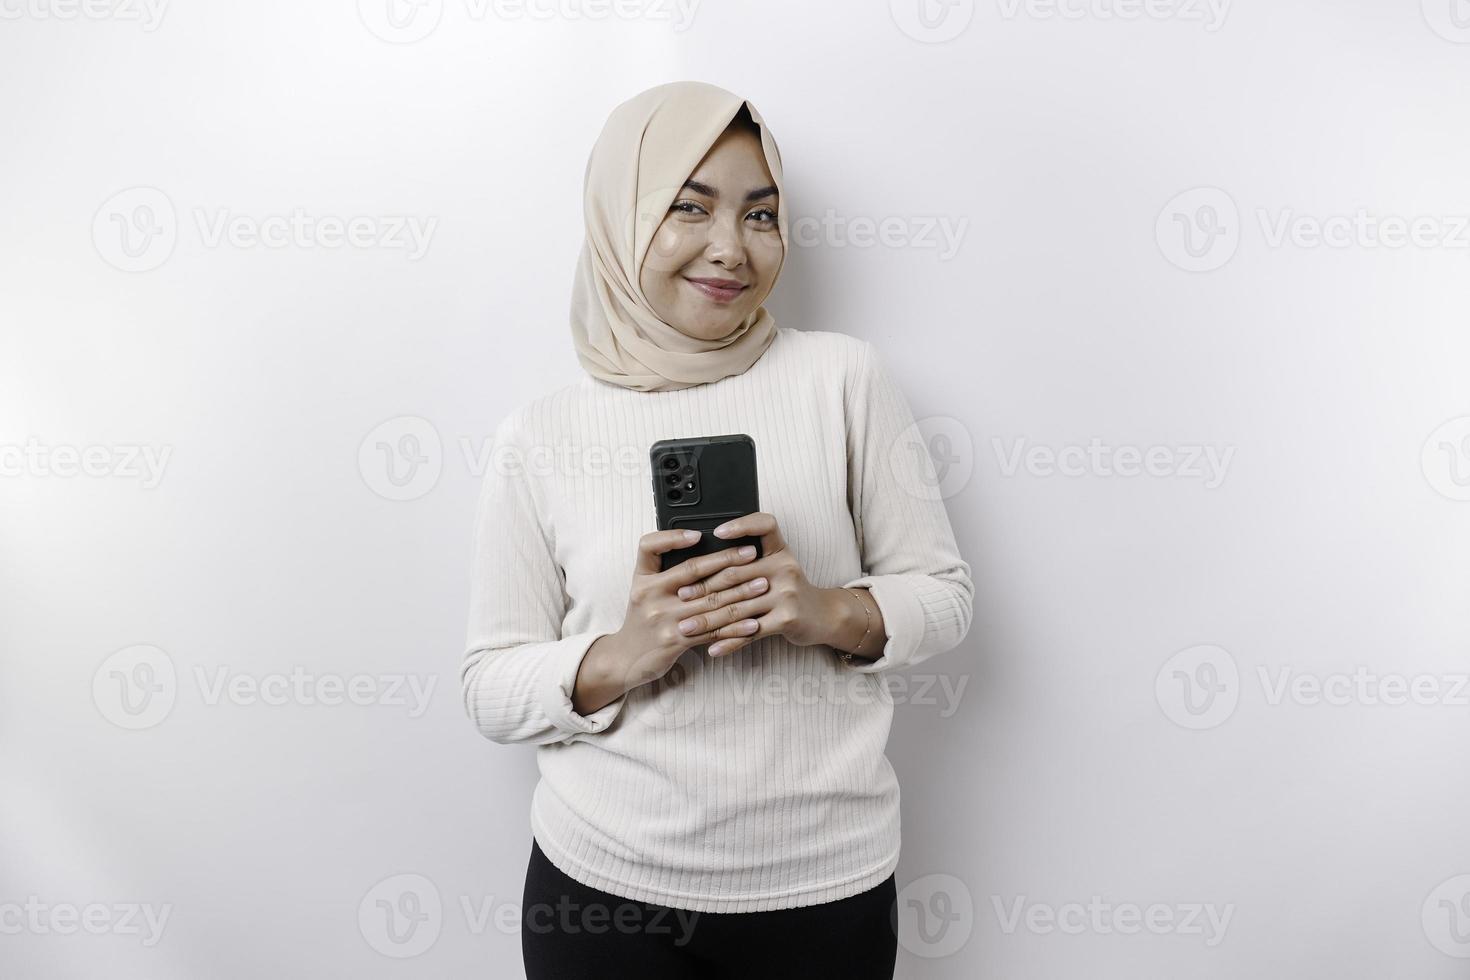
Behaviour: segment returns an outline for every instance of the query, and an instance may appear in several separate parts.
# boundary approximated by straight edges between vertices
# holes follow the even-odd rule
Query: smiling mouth
[[[738,283],[726,280],[704,279],[697,279],[685,277],[688,282],[708,298],[717,303],[728,303],[732,301],[748,288],[745,284]]]

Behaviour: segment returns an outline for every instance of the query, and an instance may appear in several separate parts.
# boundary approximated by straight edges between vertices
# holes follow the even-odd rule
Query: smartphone
[[[693,529],[703,532],[701,539],[691,546],[662,553],[662,570],[667,570],[690,558],[748,544],[756,546],[756,558],[764,556],[759,535],[728,539],[713,536],[712,529],[731,519],[759,511],[755,445],[749,434],[735,434],[659,440],[649,450],[658,530]]]

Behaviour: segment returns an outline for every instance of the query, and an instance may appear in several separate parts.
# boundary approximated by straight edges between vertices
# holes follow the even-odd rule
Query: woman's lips
[[[741,284],[721,284],[719,280],[710,280],[690,279],[686,277],[687,281],[711,300],[718,303],[729,303],[741,294],[747,287]]]

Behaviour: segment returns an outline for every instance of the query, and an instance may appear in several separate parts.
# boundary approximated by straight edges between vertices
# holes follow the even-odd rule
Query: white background
[[[792,222],[808,221],[769,306],[782,324],[867,337],[894,369],[944,466],[948,509],[977,583],[976,621],[963,646],[922,666],[899,705],[889,752],[903,784],[901,978],[1449,978],[1470,971],[1470,701],[1465,610],[1470,576],[1470,343],[1465,314],[1470,275],[1470,10],[1446,0],[1184,2],[969,0],[840,3],[704,2],[691,11],[641,0],[613,14],[429,0],[390,23],[386,2],[125,5],[122,0],[0,0],[0,645],[0,974],[33,977],[519,977],[517,912],[529,849],[534,752],[479,739],[458,697],[478,450],[511,408],[579,377],[566,322],[587,153],[609,109],[641,89],[676,78],[706,79],[752,99],[781,143]],[[364,685],[369,704],[322,704],[310,685],[271,705],[250,692],[298,669],[308,681]],[[267,247],[247,234],[297,210],[321,232]],[[401,911],[410,892],[427,916],[412,935],[388,932],[379,898]],[[1155,473],[1119,475],[1119,447],[1156,447]],[[395,217],[431,230],[421,254],[392,233]],[[357,217],[360,244],[331,246],[331,224]],[[100,934],[61,931],[91,903]],[[125,906],[169,913],[158,937]],[[1161,918],[1159,932],[1130,927],[1130,904]],[[1216,477],[1188,457],[1208,449],[1229,462]],[[1419,244],[1385,240],[1419,217]],[[964,228],[954,250],[927,227]],[[1037,447],[1083,465],[1053,470]],[[1192,904],[1230,917],[1219,931]]]

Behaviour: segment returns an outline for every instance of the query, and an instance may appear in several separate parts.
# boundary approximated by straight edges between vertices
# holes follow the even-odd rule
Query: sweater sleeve
[[[857,672],[876,673],[907,667],[957,646],[967,634],[973,616],[973,590],[970,565],[961,558],[939,489],[933,462],[904,395],[871,342],[862,340],[847,394],[847,430],[849,505],[854,519],[864,575],[844,583],[843,587],[867,587],[882,613],[888,639],[879,657],[872,661],[853,660],[846,668]]]
[[[534,476],[525,471],[526,454],[520,445],[514,414],[498,425],[493,440],[493,449],[480,490],[474,529],[467,648],[461,664],[461,683],[465,709],[483,736],[497,743],[550,744],[604,731],[622,711],[627,694],[586,716],[576,713],[571,698],[580,665],[592,643],[606,631],[592,631],[563,635],[561,627],[567,606],[563,576],[532,491]]]

